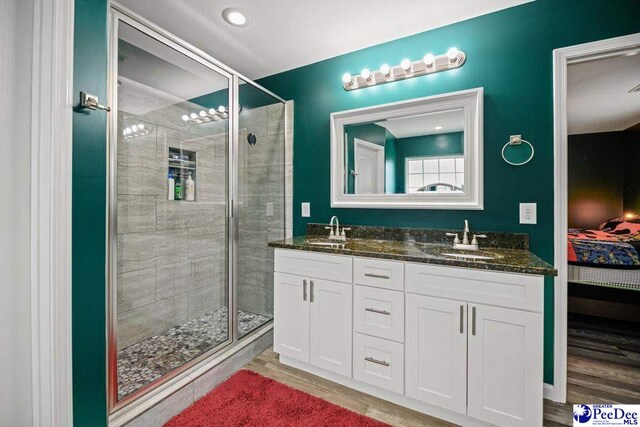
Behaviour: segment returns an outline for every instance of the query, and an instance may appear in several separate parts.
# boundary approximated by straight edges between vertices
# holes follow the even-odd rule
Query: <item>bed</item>
[[[605,221],[597,230],[569,229],[568,234],[568,278],[569,282],[640,291],[640,217],[625,218],[615,218]]]

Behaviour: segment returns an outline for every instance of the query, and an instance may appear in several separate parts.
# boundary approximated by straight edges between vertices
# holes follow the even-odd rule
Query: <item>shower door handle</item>
[[[307,299],[307,279],[303,280],[303,301],[306,301]]]

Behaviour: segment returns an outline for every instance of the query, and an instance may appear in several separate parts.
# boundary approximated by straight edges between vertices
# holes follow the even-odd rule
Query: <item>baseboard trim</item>
[[[556,390],[552,384],[544,383],[543,388],[543,395],[544,399],[555,401],[557,401]]]

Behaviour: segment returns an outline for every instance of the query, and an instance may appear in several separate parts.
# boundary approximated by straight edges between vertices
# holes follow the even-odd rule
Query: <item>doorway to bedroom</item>
[[[640,34],[560,49],[554,53],[556,130],[556,265],[560,273],[556,283],[554,400],[569,403],[596,401],[611,403],[634,403],[640,401],[640,391],[636,386],[640,369],[640,220],[640,169],[636,166],[640,151],[640,76],[636,73],[640,66]]]

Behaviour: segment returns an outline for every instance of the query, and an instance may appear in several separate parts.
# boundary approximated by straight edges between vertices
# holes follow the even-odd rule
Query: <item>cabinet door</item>
[[[351,378],[352,366],[352,285],[315,279],[310,279],[309,305],[310,309],[310,364]]]
[[[469,304],[468,365],[468,415],[496,425],[509,426],[542,426],[543,404],[543,321],[541,314],[481,305]]]
[[[452,300],[407,294],[406,298],[405,369],[405,394],[409,397],[431,404],[443,407],[462,414],[466,413],[467,350],[466,303]]]
[[[274,350],[283,355],[291,357],[304,362],[309,362],[309,279],[298,276],[280,273],[275,273],[274,278]]]

